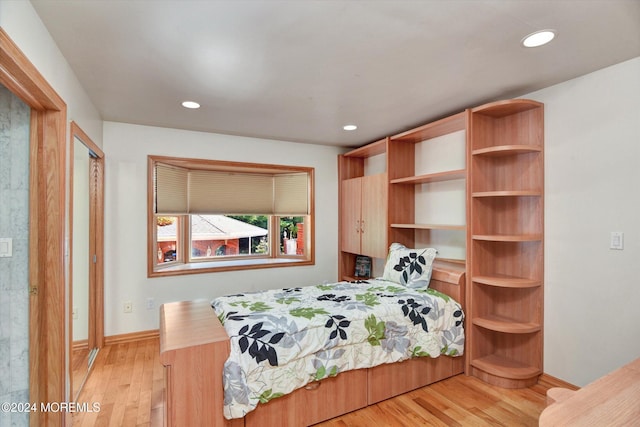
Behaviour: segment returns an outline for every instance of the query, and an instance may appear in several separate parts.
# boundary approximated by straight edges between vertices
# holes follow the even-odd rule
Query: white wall
[[[581,386],[640,356],[640,237],[640,84],[640,57],[525,96],[543,102],[545,106],[545,318],[544,369],[546,373]],[[609,249],[610,231],[624,231],[624,251]]]
[[[76,121],[80,126],[98,146],[102,147],[102,119],[60,51],[29,1],[15,0],[0,0],[0,25],[48,82],[67,104],[67,117],[69,121]]]
[[[159,326],[159,305],[166,302],[203,298],[209,300],[219,295],[263,289],[315,284],[337,279],[337,197],[337,156],[342,150],[332,147],[171,129],[104,122],[105,173],[105,336],[155,329]],[[312,266],[275,268],[155,278],[147,278],[147,158],[149,154],[157,155],[304,166],[315,167],[316,264]],[[133,313],[123,313],[123,301],[133,302]],[[154,298],[156,306],[153,310],[146,310],[146,298]]]

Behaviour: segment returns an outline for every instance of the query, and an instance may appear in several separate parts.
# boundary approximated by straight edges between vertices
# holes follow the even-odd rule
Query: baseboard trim
[[[105,345],[110,345],[128,343],[132,342],[145,340],[150,339],[159,338],[159,329],[151,330],[108,336],[105,336],[104,341]]]
[[[568,389],[573,390],[577,390],[581,388],[570,383],[550,375],[545,373],[543,373],[539,378],[539,383],[544,383],[552,387],[559,387]]]
[[[72,349],[73,351],[84,350],[88,349],[88,340],[86,339],[82,340],[74,341],[72,343]]]

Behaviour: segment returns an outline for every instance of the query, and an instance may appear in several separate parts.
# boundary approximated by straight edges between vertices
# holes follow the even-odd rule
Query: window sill
[[[217,272],[270,268],[314,265],[314,261],[307,259],[283,258],[261,258],[259,259],[253,258],[251,259],[238,259],[226,261],[206,262],[199,262],[183,264],[178,264],[165,267],[149,272],[148,277],[161,277],[178,275],[210,273]]]

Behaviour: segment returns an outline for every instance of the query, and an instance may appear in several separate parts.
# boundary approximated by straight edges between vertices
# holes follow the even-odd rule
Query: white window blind
[[[212,171],[189,171],[189,213],[202,214],[263,214],[271,212],[273,201],[273,177],[268,175],[239,173],[232,173]]]
[[[188,193],[185,191],[188,185],[188,175],[189,171],[186,169],[160,163],[156,163],[155,174],[155,195],[156,213],[163,214],[182,214],[188,212]]]
[[[296,173],[294,174],[275,175],[274,180],[274,213],[281,215],[305,215],[309,213],[308,199],[308,186],[309,178],[307,173]]]
[[[157,162],[156,167],[156,214],[264,214],[287,215],[309,215],[309,174],[305,172],[260,173],[247,173],[245,167],[242,172],[183,169]]]

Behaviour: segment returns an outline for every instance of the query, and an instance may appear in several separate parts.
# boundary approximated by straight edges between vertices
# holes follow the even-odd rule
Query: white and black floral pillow
[[[393,243],[390,247],[382,279],[390,281],[412,288],[428,288],[431,276],[433,262],[437,254],[437,250],[433,248],[410,249],[399,243]]]

